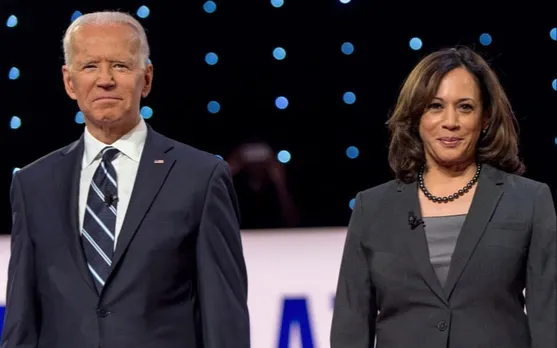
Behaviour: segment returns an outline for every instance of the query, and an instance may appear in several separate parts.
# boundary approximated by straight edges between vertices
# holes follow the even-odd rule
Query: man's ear
[[[77,98],[71,77],[71,73],[70,68],[67,64],[62,67],[62,72],[64,85],[66,92],[71,99],[76,100]]]
[[[153,77],[153,69],[154,71],[153,65],[149,63],[150,64],[147,64],[144,70],[144,86],[142,92],[142,97],[144,98],[148,96],[150,92],[152,87]]]

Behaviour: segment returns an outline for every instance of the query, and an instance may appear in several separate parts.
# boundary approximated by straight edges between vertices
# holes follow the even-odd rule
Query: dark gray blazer
[[[557,347],[557,243],[556,216],[551,193],[547,185],[518,176],[508,174],[489,166],[484,166],[472,204],[457,243],[446,284],[442,288],[431,265],[423,226],[410,226],[408,216],[413,211],[418,217],[420,211],[416,184],[399,184],[393,181],[359,193],[349,225],[339,276],[331,333],[331,348],[553,348]],[[522,292],[526,288],[526,300]]]
[[[247,278],[240,236],[236,197],[228,165],[214,156],[162,136],[149,128],[147,138],[130,202],[114,254],[112,271],[102,292],[98,294],[86,264],[79,240],[78,211],[78,187],[84,144],[82,139],[37,161],[18,172],[13,178],[11,196],[13,213],[12,250],[8,273],[7,305],[1,348],[250,348],[250,329],[247,302]]]

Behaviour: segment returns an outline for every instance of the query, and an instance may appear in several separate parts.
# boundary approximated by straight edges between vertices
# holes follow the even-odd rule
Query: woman
[[[495,74],[481,57],[467,48],[440,50],[424,58],[413,70],[403,85],[396,107],[388,123],[392,136],[389,151],[389,163],[397,179],[359,193],[349,225],[340,271],[331,334],[331,348],[484,348],[557,348],[557,281],[556,218],[551,193],[547,185],[521,177],[524,167],[518,156],[518,127],[508,100]]]

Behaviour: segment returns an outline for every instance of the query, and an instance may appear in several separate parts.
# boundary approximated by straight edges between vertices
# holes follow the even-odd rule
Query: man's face
[[[140,61],[140,46],[139,41],[132,27],[125,24],[107,24],[105,25],[85,25],[77,29],[74,35],[72,44],[74,53],[71,65],[63,67],[64,84],[68,95],[78,103],[80,110],[84,113],[86,124],[98,128],[113,127],[136,123],[140,116],[139,111],[141,98],[146,96],[150,93],[153,71],[152,66]]]

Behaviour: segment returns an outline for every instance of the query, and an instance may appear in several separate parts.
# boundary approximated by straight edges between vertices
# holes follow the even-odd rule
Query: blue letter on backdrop
[[[283,301],[283,309],[280,332],[278,348],[289,348],[290,338],[290,334],[292,325],[298,325],[301,338],[301,348],[314,348],[312,333],[307,305],[307,300],[304,298],[285,298]]]

